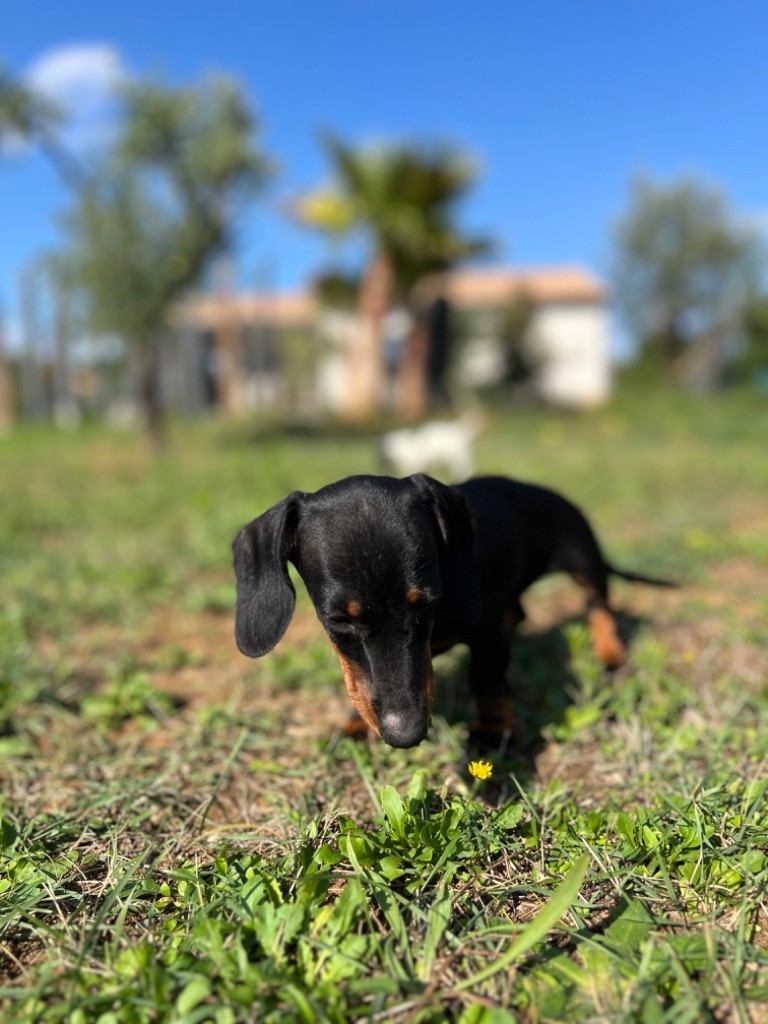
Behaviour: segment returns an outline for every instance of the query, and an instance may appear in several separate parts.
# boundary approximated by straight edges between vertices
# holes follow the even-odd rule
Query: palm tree
[[[333,236],[363,235],[370,251],[358,298],[359,334],[350,357],[346,412],[352,418],[364,416],[379,408],[382,390],[382,320],[395,299],[410,301],[414,285],[428,273],[443,271],[456,262],[487,250],[486,240],[461,236],[455,225],[456,204],[476,179],[475,165],[457,150],[446,148],[428,149],[398,145],[355,149],[329,136],[324,143],[333,167],[334,182],[303,197],[295,205],[295,213],[303,223]],[[409,359],[407,351],[405,362],[424,377],[425,358]],[[423,349],[414,333],[410,349]]]

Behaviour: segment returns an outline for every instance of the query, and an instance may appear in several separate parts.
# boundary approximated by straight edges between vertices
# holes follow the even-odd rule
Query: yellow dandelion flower
[[[491,777],[493,769],[492,765],[484,761],[480,760],[469,762],[468,769],[471,775],[481,780],[485,780]]]

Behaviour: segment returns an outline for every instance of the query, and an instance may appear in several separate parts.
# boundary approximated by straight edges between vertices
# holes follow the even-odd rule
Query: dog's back
[[[503,580],[505,589],[519,597],[536,579],[549,573],[558,572],[582,573],[593,565],[603,563],[602,555],[595,537],[585,517],[576,506],[556,492],[547,488],[502,477],[485,476],[473,478],[456,487],[469,502],[475,522],[477,564],[481,579],[486,583]]]

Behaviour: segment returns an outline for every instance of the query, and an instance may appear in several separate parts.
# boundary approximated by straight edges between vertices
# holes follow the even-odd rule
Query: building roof
[[[604,298],[604,287],[598,278],[586,270],[575,266],[532,268],[481,267],[454,271],[447,275],[447,297],[459,308],[474,308],[506,305],[518,294],[524,294],[536,304],[583,302],[601,302]],[[249,324],[267,324],[278,327],[303,327],[312,323],[318,311],[318,302],[310,291],[266,294],[242,293],[233,295],[201,294],[190,297],[180,306],[179,319],[184,323],[210,329],[229,320]]]
[[[180,306],[180,319],[185,323],[204,328],[213,328],[228,320],[253,324],[264,323],[280,327],[300,327],[311,323],[317,311],[317,304],[313,295],[307,291],[289,293],[217,295],[198,294],[190,297]]]
[[[477,268],[458,270],[448,276],[448,297],[460,308],[507,304],[516,294],[525,293],[534,303],[601,302],[604,297],[604,287],[596,277],[584,269],[573,266],[520,268]]]

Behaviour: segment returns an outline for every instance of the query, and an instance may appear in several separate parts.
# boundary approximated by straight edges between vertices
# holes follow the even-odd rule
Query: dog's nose
[[[381,737],[388,744],[394,747],[406,748],[418,745],[427,735],[428,724],[425,718],[410,716],[395,712],[388,712],[381,717],[379,724]]]

